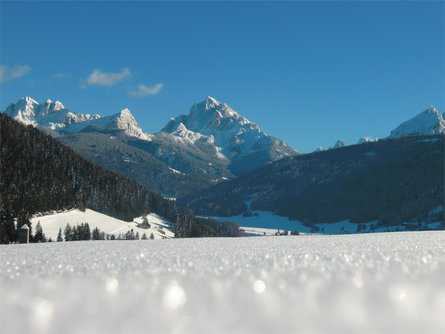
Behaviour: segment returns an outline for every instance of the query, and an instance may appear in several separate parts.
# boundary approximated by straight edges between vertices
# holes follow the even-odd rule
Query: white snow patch
[[[182,175],[186,175],[186,174],[170,167],[169,166],[169,170],[176,174]]]

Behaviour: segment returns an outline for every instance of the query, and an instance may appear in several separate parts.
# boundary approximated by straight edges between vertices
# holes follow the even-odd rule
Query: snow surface
[[[62,234],[67,224],[74,226],[83,223],[88,223],[90,227],[91,231],[96,227],[107,234],[114,234],[116,238],[120,233],[124,234],[133,228],[134,233],[139,232],[141,238],[144,232],[148,238],[152,232],[155,239],[162,239],[164,236],[170,238],[174,236],[173,232],[167,229],[171,223],[165,219],[153,213],[146,216],[151,226],[148,230],[136,227],[143,222],[143,217],[136,218],[133,222],[126,222],[89,209],[87,209],[83,212],[77,209],[73,209],[68,211],[35,217],[31,219],[32,225],[35,232],[35,227],[38,222],[42,225],[43,232],[48,239],[50,236],[53,241],[57,240],[58,231],[62,228]]]
[[[0,246],[0,309],[3,333],[216,333],[295,333],[299,332],[338,333],[444,333],[445,287],[445,231],[432,231],[328,236],[300,236],[290,237],[182,239],[127,241],[92,241]]]

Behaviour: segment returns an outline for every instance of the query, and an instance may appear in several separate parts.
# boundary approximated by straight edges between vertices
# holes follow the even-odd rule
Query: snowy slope
[[[399,125],[396,129],[392,130],[389,137],[400,137],[412,135],[418,135],[439,134],[445,132],[445,121],[442,116],[432,105],[430,107],[413,118]]]
[[[92,231],[96,227],[107,234],[114,234],[116,238],[120,233],[124,234],[133,228],[134,233],[139,232],[140,236],[145,232],[149,237],[152,232],[156,240],[165,237],[173,237],[174,233],[167,229],[170,223],[163,218],[153,213],[146,217],[151,225],[150,229],[144,229],[137,227],[142,221],[143,217],[136,218],[133,222],[127,222],[87,209],[84,213],[76,209],[65,212],[42,216],[35,217],[31,219],[32,225],[35,232],[35,227],[38,222],[42,225],[43,231],[48,239],[50,236],[53,241],[57,240],[57,236],[60,228],[63,232],[67,224],[74,226],[83,223],[88,223]]]
[[[439,231],[333,236],[315,236],[127,241],[98,241],[19,245],[1,245],[0,250],[0,310],[3,333],[275,333],[445,333],[443,313],[445,308],[445,232]]]

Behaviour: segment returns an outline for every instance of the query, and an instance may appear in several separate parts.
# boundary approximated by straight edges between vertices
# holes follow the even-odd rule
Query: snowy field
[[[128,231],[132,229],[141,236],[145,233],[149,237],[152,233],[155,239],[161,239],[165,237],[170,238],[174,236],[174,233],[168,229],[170,223],[164,218],[152,213],[146,216],[151,227],[147,229],[142,229],[137,226],[143,222],[143,217],[135,218],[133,222],[126,222],[89,209],[87,209],[83,212],[77,209],[74,209],[66,211],[32,218],[31,221],[35,233],[35,226],[39,221],[47,238],[51,238],[55,242],[60,228],[63,232],[68,223],[73,227],[82,223],[88,223],[90,227],[91,231],[96,227],[107,234],[114,234],[116,238],[120,233],[124,234]]]
[[[251,236],[263,234],[264,231],[268,235],[274,235],[277,230],[281,231],[286,230],[290,231],[295,230],[305,233],[310,233],[312,232],[326,234],[338,234],[357,233],[358,223],[352,223],[348,220],[328,223],[317,223],[313,225],[317,230],[307,226],[300,221],[290,220],[286,217],[279,216],[267,211],[253,211],[254,215],[247,217],[240,215],[229,217],[212,217],[221,221],[231,221],[236,223],[241,226],[244,230],[252,230]],[[372,225],[377,225],[376,221],[366,223],[362,223],[363,228],[360,233],[375,232],[384,232],[405,231],[405,226],[401,225],[386,227],[381,226],[371,229]],[[425,229],[440,230],[444,229],[442,221],[424,223]],[[431,213],[443,211],[443,207],[439,207],[431,211]],[[246,202],[247,209],[250,210],[250,201]]]
[[[299,332],[348,333],[366,332],[391,333],[445,333],[445,232],[441,231],[323,236],[319,235],[287,237],[182,239],[131,241],[92,241],[0,246],[0,314],[3,333],[216,333],[294,333]]]

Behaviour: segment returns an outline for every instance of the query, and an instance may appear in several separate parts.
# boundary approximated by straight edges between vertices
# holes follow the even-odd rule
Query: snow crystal
[[[0,313],[2,317],[2,332],[50,333],[121,332],[141,333],[152,332],[206,333],[211,332],[249,332],[262,333],[317,332],[444,333],[443,313],[445,309],[445,231],[345,235],[337,236],[309,236],[246,238],[177,239],[133,241],[88,241],[19,245],[1,245],[0,250]]]

